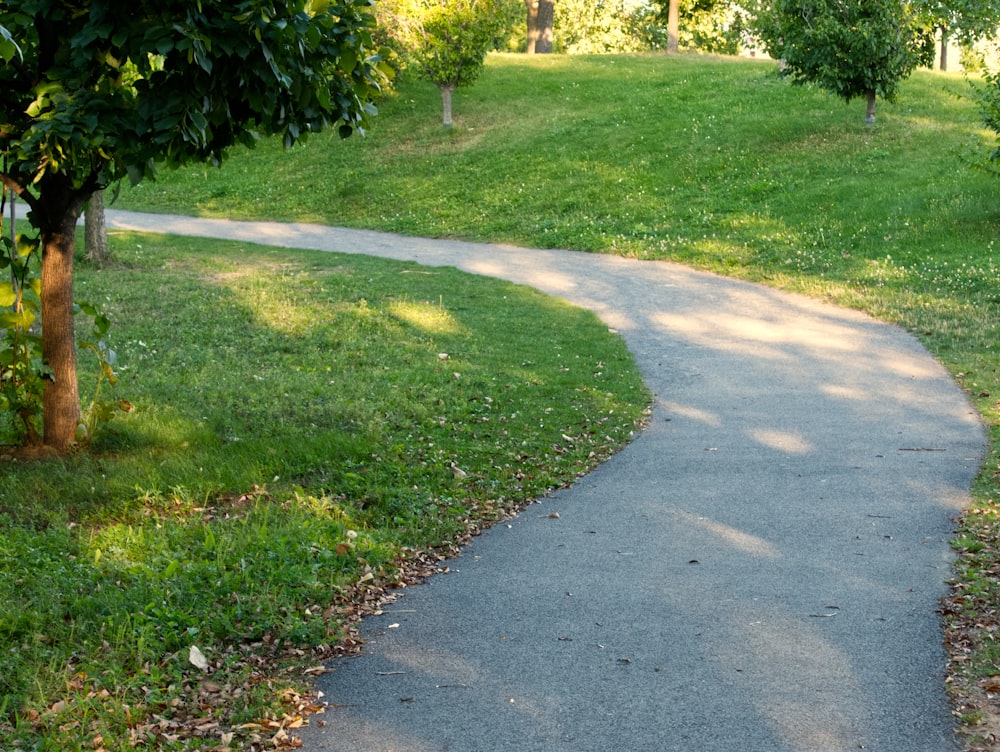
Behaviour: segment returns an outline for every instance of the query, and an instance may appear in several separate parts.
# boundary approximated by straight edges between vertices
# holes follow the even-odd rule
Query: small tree
[[[797,83],[812,82],[849,102],[859,97],[867,100],[866,123],[875,124],[877,96],[892,101],[902,80],[909,76],[916,67],[933,59],[933,40],[917,25],[914,10],[906,0],[764,0],[757,9],[755,29],[771,56],[785,61],[783,71]]]
[[[410,55],[413,66],[419,75],[437,86],[441,93],[443,109],[443,126],[453,126],[452,96],[457,88],[472,85],[478,78],[484,66],[487,53],[496,46],[504,30],[504,15],[497,0],[417,0],[411,12]]]
[[[63,453],[73,445],[82,414],[77,385],[73,287],[74,231],[83,207],[94,192],[127,175],[135,181],[152,174],[155,161],[178,165],[199,159],[219,162],[232,144],[252,145],[259,134],[282,134],[286,144],[336,122],[344,136],[362,124],[379,84],[368,31],[373,24],[369,0],[233,0],[227,3],[198,0],[133,0],[126,5],[115,0],[0,0],[0,110],[4,114],[0,134],[5,163],[0,180],[29,206],[29,220],[39,233],[10,264],[41,252],[40,306],[42,335],[39,378],[44,382],[42,439],[46,446]],[[35,288],[18,283],[0,288],[0,298]]]

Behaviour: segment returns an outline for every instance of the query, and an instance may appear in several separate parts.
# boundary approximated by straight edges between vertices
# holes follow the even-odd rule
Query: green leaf
[[[329,0],[308,0],[305,9],[306,13],[311,17],[321,14],[326,13],[329,7]]]
[[[20,329],[27,329],[34,323],[35,317],[33,313],[29,310],[24,310],[19,313],[11,311],[7,312],[0,312],[0,328],[11,329],[19,328]]]
[[[12,282],[0,282],[0,306],[8,307],[14,305],[17,299],[17,295]]]
[[[342,71],[347,74],[351,73],[356,69],[358,62],[358,56],[354,50],[348,47],[342,54],[340,58],[340,66]]]

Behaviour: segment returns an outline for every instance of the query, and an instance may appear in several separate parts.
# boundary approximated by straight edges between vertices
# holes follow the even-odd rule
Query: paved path
[[[958,748],[943,683],[945,659],[936,608],[952,569],[948,538],[982,456],[985,435],[971,406],[938,364],[908,334],[854,312],[673,265],[567,252],[529,250],[298,225],[249,224],[108,212],[109,227],[144,229],[415,260],[523,282],[592,310],[624,336],[657,399],[651,425],[632,445],[580,481],[476,539],[446,573],[414,588],[366,624],[367,654],[340,662],[319,683],[332,707],[302,733],[306,752],[674,752],[811,752],[859,750],[937,752]]]

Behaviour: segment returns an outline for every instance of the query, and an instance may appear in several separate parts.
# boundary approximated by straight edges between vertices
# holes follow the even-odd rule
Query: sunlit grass
[[[299,712],[286,704],[306,682],[301,670],[327,658],[364,602],[407,575],[417,551],[451,552],[468,535],[551,489],[567,484],[628,441],[641,422],[649,397],[622,340],[592,315],[524,287],[458,272],[367,258],[122,233],[112,238],[116,267],[78,270],[77,296],[100,302],[114,323],[111,333],[121,379],[117,390],[135,409],[114,419],[88,450],[56,462],[4,462],[0,481],[0,748],[6,750],[219,749],[225,732],[240,742],[269,744],[267,719]],[[188,660],[191,645],[202,651],[211,668],[203,673]],[[81,361],[83,383],[94,365]]]

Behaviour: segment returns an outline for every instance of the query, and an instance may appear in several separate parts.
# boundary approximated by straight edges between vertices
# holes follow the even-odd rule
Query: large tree
[[[873,125],[876,117],[876,97],[893,100],[900,83],[920,64],[927,64],[933,56],[933,42],[917,22],[916,9],[906,0],[763,0],[757,9],[755,28],[771,56],[784,62],[784,72],[797,83],[812,82],[848,101],[858,98],[867,99],[866,122]]]
[[[0,144],[6,164],[0,180],[29,206],[29,220],[38,232],[42,251],[41,294],[42,352],[48,380],[44,390],[42,442],[61,453],[72,446],[80,419],[73,320],[73,276],[74,230],[83,206],[94,192],[128,174],[135,180],[151,175],[155,162],[176,165],[195,160],[221,161],[228,148],[237,143],[251,145],[260,134],[283,134],[286,144],[335,123],[344,136],[362,125],[378,86],[376,62],[370,55],[370,0],[0,0],[0,53],[6,61],[0,68]]]

